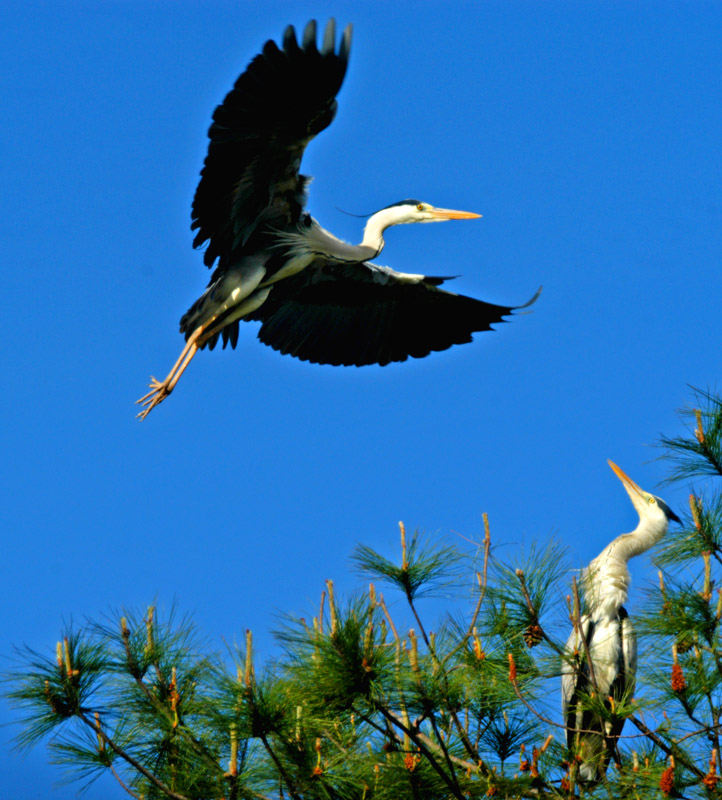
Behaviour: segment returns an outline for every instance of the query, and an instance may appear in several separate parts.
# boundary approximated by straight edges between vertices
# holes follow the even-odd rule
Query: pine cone
[[[534,647],[540,643],[543,637],[541,627],[537,624],[531,624],[525,630],[523,636],[526,645],[530,648]]]

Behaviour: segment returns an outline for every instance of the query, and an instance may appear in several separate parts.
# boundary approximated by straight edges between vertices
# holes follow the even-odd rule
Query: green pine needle
[[[416,531],[412,537],[406,553],[406,564],[397,565],[365,545],[358,545],[352,553],[351,559],[358,571],[379,581],[387,583],[398,589],[411,601],[421,596],[437,595],[451,584],[458,578],[463,555],[454,547],[427,540]]]

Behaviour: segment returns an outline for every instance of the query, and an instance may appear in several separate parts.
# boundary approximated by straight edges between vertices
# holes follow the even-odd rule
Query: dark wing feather
[[[613,757],[618,760],[618,738],[623,731],[624,717],[613,716],[608,730],[605,722],[583,706],[583,698],[594,690],[591,684],[588,664],[585,659],[576,660],[572,654],[590,649],[595,632],[595,623],[585,615],[582,619],[582,630],[586,643],[586,648],[580,647],[576,631],[572,632],[565,649],[566,657],[562,677],[562,711],[567,729],[567,746],[574,751],[578,745],[577,736],[579,731],[579,741],[591,741],[594,737],[593,730],[599,733],[600,759],[590,762],[588,769],[596,775],[593,782],[599,781]],[[607,693],[617,702],[627,702],[634,693],[637,658],[636,636],[625,608],[619,607],[618,631],[620,646],[616,676]],[[610,704],[605,700],[605,705],[610,709]]]
[[[307,24],[300,47],[292,25],[285,30],[282,50],[272,41],[268,41],[215,111],[209,132],[210,144],[192,207],[192,229],[198,230],[194,240],[195,248],[209,242],[203,259],[210,268],[218,257],[222,263],[232,261],[254,231],[263,226],[285,227],[298,221],[305,199],[306,178],[299,175],[301,158],[308,142],[332,122],[337,107],[335,96],[341,87],[347,67],[351,37],[351,25],[346,27],[337,53],[335,49],[335,22],[329,20],[320,51],[316,45],[316,21]]]
[[[267,300],[249,319],[263,322],[258,334],[261,341],[279,351],[313,363],[356,366],[404,361],[409,357],[420,358],[453,345],[471,342],[473,332],[490,330],[492,325],[513,312],[514,308],[491,304],[436,288],[443,279],[408,276],[368,263],[350,265],[330,264],[310,267],[298,274],[275,284]]]
[[[593,718],[590,711],[580,708],[580,697],[589,693],[590,688],[588,663],[580,655],[587,649],[580,643],[576,628],[571,634],[566,644],[562,678],[562,713],[566,727],[567,746],[571,749],[575,748],[577,731],[602,730],[599,721]],[[582,634],[589,649],[596,625],[586,614],[581,621]]]
[[[618,702],[628,702],[634,694],[636,683],[637,653],[637,641],[636,634],[625,608],[621,606],[619,610],[619,632],[621,643],[618,664],[618,673],[610,689],[611,696]],[[616,717],[611,726],[611,738],[620,737],[625,722],[624,718]]]

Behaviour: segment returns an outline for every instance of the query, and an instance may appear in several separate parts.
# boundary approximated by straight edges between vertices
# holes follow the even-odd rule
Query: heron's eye
[[[424,209],[424,205],[421,203],[419,203],[416,207],[417,211],[423,211]]]
[[[648,503],[651,504],[656,504],[656,500],[654,497],[650,496],[648,500]]]

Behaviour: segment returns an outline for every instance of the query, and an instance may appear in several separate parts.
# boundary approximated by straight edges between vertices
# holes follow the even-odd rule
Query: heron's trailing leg
[[[263,267],[255,266],[242,272],[243,287],[239,286],[241,275],[237,273],[223,278],[225,283],[222,302],[213,296],[213,287],[202,296],[183,318],[181,331],[185,320],[189,320],[189,325],[196,323],[199,318],[204,318],[203,322],[196,325],[189,337],[179,357],[162,383],[153,377],[149,385],[152,390],[135,402],[145,407],[137,416],[142,420],[172,392],[181,376],[199,349],[203,348],[208,341],[226,326],[256,310],[267,298],[271,290],[271,286],[261,289],[255,288],[265,274]],[[216,313],[207,317],[214,309]]]
[[[161,382],[151,375],[150,385],[151,391],[135,402],[144,406],[143,410],[136,416],[143,420],[154,407],[159,404],[172,392],[181,376],[203,343],[198,341],[204,331],[204,326],[199,326],[190,336],[182,352],[165,379]]]
[[[172,392],[183,373],[195,355],[213,335],[217,333],[227,324],[223,323],[208,331],[201,325],[192,333],[179,357],[164,381],[160,382],[152,376],[150,384],[151,391],[135,402],[147,406],[137,415],[141,420],[145,418],[149,412]]]

